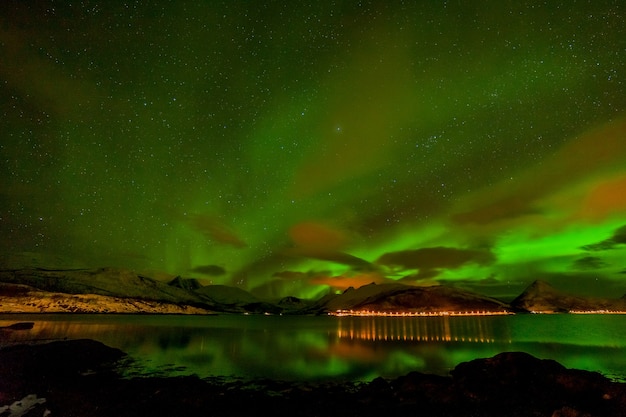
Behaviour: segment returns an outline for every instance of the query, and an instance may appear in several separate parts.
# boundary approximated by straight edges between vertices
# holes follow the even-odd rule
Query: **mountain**
[[[200,297],[192,292],[184,290],[130,270],[115,268],[77,269],[55,269],[34,268],[34,269],[0,270],[0,282],[26,285],[38,290],[49,292],[72,294],[90,294],[126,298],[134,298],[142,300],[155,300],[173,303],[180,303],[193,304],[203,301]]]
[[[201,296],[214,302],[225,304],[237,305],[261,302],[259,299],[250,293],[240,288],[224,285],[208,285],[196,290],[196,293],[201,295]]]
[[[224,312],[239,313],[267,313],[278,314],[282,312],[282,309],[274,304],[267,302],[256,297],[250,293],[240,288],[223,285],[208,285],[193,291],[204,300],[210,303],[215,310]]]
[[[565,313],[579,311],[606,311],[617,310],[622,311],[626,310],[626,296],[616,300],[576,296],[565,293],[556,289],[544,281],[536,280],[521,294],[517,298],[512,301],[511,306],[515,309],[523,311],[547,313]]]
[[[426,313],[484,311],[497,312],[509,311],[509,306],[501,301],[464,290],[448,286],[439,286],[419,287],[400,284],[370,284],[356,289],[350,288],[340,295],[328,298],[322,303],[316,306],[320,312],[333,312],[339,310],[365,310],[383,312],[401,312]]]
[[[168,283],[168,285],[174,287],[182,289],[188,291],[194,291],[200,289],[202,286],[198,280],[193,278],[184,278],[177,276]]]
[[[311,301],[301,299],[297,297],[292,296],[288,296],[283,298],[278,301],[277,305],[285,311],[283,312],[293,312],[297,313],[306,309],[311,305]]]
[[[118,268],[71,269],[24,268],[0,270],[0,282],[3,286],[0,290],[3,299],[0,303],[0,312],[112,312],[183,313],[204,314],[214,312],[245,313],[281,313],[283,308],[259,299],[242,289],[221,285],[202,286],[196,279],[177,277],[166,283],[130,270]]]
[[[0,282],[0,312],[7,313],[127,313],[174,314],[213,314],[211,309],[183,303],[177,303],[164,301],[102,295],[94,294],[71,294],[60,292],[43,291],[26,285],[4,283]]]
[[[535,281],[509,305],[499,300],[454,287],[444,285],[424,287],[412,286],[399,283],[366,285],[356,289],[351,287],[340,294],[329,294],[317,300],[304,300],[294,297],[286,297],[276,302],[261,299],[240,288],[223,285],[212,285],[202,286],[196,279],[176,277],[167,283],[130,270],[117,268],[79,269],[50,269],[40,267],[36,268],[8,269],[0,270],[0,312],[73,312],[96,313],[107,312],[130,313],[207,314],[211,313],[298,314],[316,315],[333,313],[339,310],[371,311],[390,313],[410,312],[417,313],[470,312],[474,311],[507,312],[513,311],[522,312],[561,313],[588,311],[626,311],[626,296],[613,300],[576,296],[564,293],[542,281]]]

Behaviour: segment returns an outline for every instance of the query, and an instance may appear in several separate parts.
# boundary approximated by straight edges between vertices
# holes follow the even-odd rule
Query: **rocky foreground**
[[[231,382],[215,379],[202,379],[193,376],[164,378],[160,377],[124,378],[117,372],[127,356],[122,352],[91,340],[74,340],[32,345],[9,346],[0,349],[0,416],[241,416],[245,415],[306,416],[514,416],[626,416],[626,385],[611,381],[597,373],[567,369],[552,360],[541,360],[524,353],[503,353],[489,359],[479,359],[459,365],[446,377],[414,373],[392,380],[378,379],[364,384],[297,384],[273,381]]]

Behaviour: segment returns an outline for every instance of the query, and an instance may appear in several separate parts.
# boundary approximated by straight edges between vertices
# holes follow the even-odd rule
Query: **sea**
[[[335,381],[369,381],[378,377],[393,378],[415,371],[446,376],[459,363],[492,356],[506,351],[523,351],[542,359],[554,359],[566,367],[598,372],[615,381],[626,382],[626,315],[610,314],[524,314],[500,316],[382,317],[259,315],[217,315],[195,316],[180,315],[60,314],[0,314],[0,327],[19,322],[34,322],[31,330],[0,330],[0,347],[22,343],[89,338],[122,350],[129,356],[122,370],[128,377],[196,375],[203,378],[214,378],[248,380],[268,378],[273,380],[318,382]]]

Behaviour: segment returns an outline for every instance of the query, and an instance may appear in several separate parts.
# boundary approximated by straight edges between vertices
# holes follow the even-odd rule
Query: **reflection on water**
[[[331,379],[370,380],[378,376],[393,377],[416,371],[445,375],[458,363],[481,357],[489,357],[504,351],[525,351],[538,357],[555,359],[568,367],[599,371],[620,378],[626,377],[626,316],[539,316],[535,315],[491,317],[378,317],[213,316],[70,315],[0,315],[0,327],[20,321],[32,321],[36,323],[31,331],[0,331],[0,345],[38,340],[91,338],[127,352],[138,364],[142,373],[189,374],[251,378],[261,377],[292,380],[326,380]]]
[[[371,317],[367,318],[357,317],[342,317],[338,319],[338,337],[345,339],[355,339],[373,341],[407,341],[430,342],[458,342],[493,343],[497,340],[493,327],[493,321],[477,319],[476,317],[456,317],[443,316],[439,317]],[[507,336],[500,334],[500,338]]]

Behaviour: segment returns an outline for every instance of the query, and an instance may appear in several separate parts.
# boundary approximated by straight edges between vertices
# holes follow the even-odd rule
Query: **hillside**
[[[63,270],[36,268],[32,269],[4,270],[0,271],[0,282],[26,285],[41,291],[71,294],[93,294],[105,296],[151,300],[155,300],[173,303],[182,303],[193,304],[202,301],[200,297],[191,292],[134,272],[129,270],[116,268],[72,269]]]
[[[278,314],[282,312],[282,309],[276,305],[259,299],[245,290],[235,287],[223,285],[208,285],[193,291],[202,299],[210,304],[215,310],[224,312],[239,313],[247,312],[250,313],[267,313]]]
[[[483,311],[500,312],[509,310],[509,306],[503,302],[471,292],[448,286],[439,286],[419,287],[400,284],[371,284],[357,289],[348,289],[342,294],[328,300],[320,306],[320,310],[330,312],[340,310],[364,310],[386,312],[454,312]]]
[[[0,270],[0,312],[86,312],[90,313],[109,312],[138,313],[181,313],[204,314],[215,312],[240,314],[244,313],[263,314],[295,314],[316,315],[332,313],[341,310],[369,311],[389,313],[461,313],[474,311],[563,313],[572,312],[626,311],[626,296],[613,300],[576,296],[564,293],[542,281],[535,281],[510,304],[466,290],[444,285],[424,287],[412,286],[398,283],[386,284],[369,284],[356,289],[351,287],[340,294],[329,294],[317,300],[302,300],[295,297],[286,297],[279,301],[273,302],[259,298],[240,288],[223,285],[212,285],[202,286],[196,279],[177,277],[166,283],[130,270],[115,268],[81,269],[63,269],[25,268]]]
[[[95,294],[71,294],[38,290],[25,285],[0,283],[0,313],[127,313],[174,314],[212,314],[211,310],[194,306],[169,302],[122,297],[106,296]]]
[[[537,280],[532,283],[524,292],[511,302],[511,306],[517,310],[546,313],[559,313],[593,311],[610,311],[617,310],[622,311],[626,310],[626,296],[619,299],[604,299],[571,295],[556,289],[549,284],[541,280]]]

